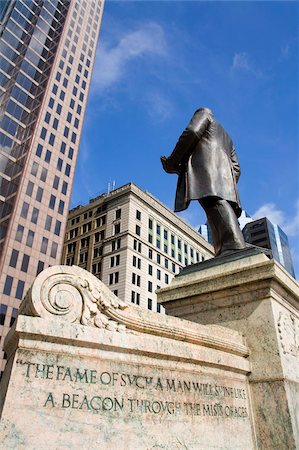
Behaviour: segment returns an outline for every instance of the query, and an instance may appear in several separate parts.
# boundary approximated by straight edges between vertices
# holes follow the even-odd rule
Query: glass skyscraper
[[[273,258],[276,260],[295,278],[295,274],[288,240],[287,236],[281,228],[277,224],[273,224],[270,220],[265,217],[247,223],[242,231],[245,239],[245,241],[257,246],[267,248],[272,250]]]
[[[0,1],[0,200],[0,325],[1,349],[6,334],[16,318],[20,302],[36,275],[45,268],[60,262],[68,209],[80,138],[103,9],[103,0],[23,0],[5,1]],[[0,355],[0,371],[4,369],[3,351]]]

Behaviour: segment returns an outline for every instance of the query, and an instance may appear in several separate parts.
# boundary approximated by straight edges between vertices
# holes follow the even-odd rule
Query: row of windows
[[[168,247],[171,243],[171,247],[175,246],[176,240],[176,236],[172,233],[171,233],[166,229],[163,230],[164,245],[164,249],[168,251]],[[185,255],[188,255],[188,243],[183,243],[181,239],[177,237],[177,248],[179,252],[184,250]],[[156,222],[156,245],[159,249],[161,246],[161,225]],[[153,243],[153,236],[152,232],[153,232],[154,223],[153,219],[149,218],[149,232],[148,239],[150,243]],[[190,255],[192,259],[196,253],[197,262],[199,262],[200,257],[198,252],[197,252],[192,248],[190,248]],[[170,244],[169,241],[169,233],[170,235]]]
[[[103,229],[101,232],[96,232],[94,235],[94,242],[95,244],[101,242],[105,237],[105,233]],[[90,243],[90,236],[88,236],[86,237],[81,239],[80,242],[80,250],[88,248]],[[70,253],[74,253],[76,249],[76,242],[72,242],[67,245],[67,252]],[[99,251],[98,249],[94,249],[94,252]]]
[[[131,301],[133,304],[140,305],[140,293],[133,291],[131,291]],[[149,310],[152,310],[153,306],[153,301],[150,297],[149,299],[148,297],[147,306]],[[161,311],[161,305],[159,304],[157,304],[157,312],[160,313]]]

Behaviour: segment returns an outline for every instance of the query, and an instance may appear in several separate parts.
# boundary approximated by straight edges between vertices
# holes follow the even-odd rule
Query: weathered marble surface
[[[0,441],[5,449],[102,449],[151,450],[156,449],[179,450],[233,449],[248,450],[256,448],[247,378],[250,371],[247,347],[240,333],[220,326],[205,326],[172,317],[164,316],[122,303],[98,280],[87,272],[76,267],[57,266],[46,270],[39,275],[22,306],[18,320],[6,339],[6,350],[9,359],[1,387],[0,406],[1,410]]]
[[[161,290],[157,298],[171,315],[207,325],[221,325],[238,331],[243,334],[250,351],[251,373],[248,377],[252,402],[255,426],[259,449],[295,450],[299,445],[299,285],[283,268],[273,260],[269,260],[264,254],[253,256],[195,273],[191,273],[174,280],[169,287]]]

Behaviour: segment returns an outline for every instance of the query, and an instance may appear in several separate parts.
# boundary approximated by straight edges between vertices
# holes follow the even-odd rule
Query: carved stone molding
[[[90,273],[76,266],[61,266],[49,267],[39,274],[25,298],[20,309],[20,314],[45,318],[54,318],[93,327],[104,328],[108,330],[138,332],[161,336],[176,340],[184,341],[218,349],[243,356],[248,356],[249,352],[247,347],[242,342],[242,338],[237,332],[220,327],[201,325],[168,316],[161,315],[132,305],[128,305],[119,299],[98,279]]]
[[[297,317],[293,314],[284,312],[280,312],[278,321],[277,326],[278,324],[278,331],[279,333],[281,346],[284,354],[289,354],[296,357],[299,357],[299,321]]]

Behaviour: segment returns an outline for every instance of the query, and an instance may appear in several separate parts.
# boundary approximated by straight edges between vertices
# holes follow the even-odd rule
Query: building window
[[[148,298],[148,309],[151,310],[152,310],[152,299]]]
[[[44,127],[43,127],[40,134],[40,138],[44,140],[46,136],[47,132],[46,128]]]
[[[44,254],[46,254],[48,245],[48,239],[44,237],[43,237],[41,246],[41,250],[40,251]]]
[[[161,258],[160,254],[157,254],[157,263],[160,264],[161,262]]]
[[[33,162],[32,166],[31,173],[33,176],[36,176],[38,169],[39,166],[37,162]]]
[[[42,271],[44,267],[44,262],[40,261],[38,263],[36,275],[38,275],[41,271],[42,273]]]
[[[112,256],[110,259],[110,266],[111,268],[119,265],[120,263],[120,255],[115,255],[117,256]]]
[[[168,274],[165,274],[165,283],[168,284],[169,284],[169,278]]]
[[[25,282],[21,280],[19,280],[17,286],[16,293],[15,297],[20,300],[22,300],[23,296],[24,289],[25,285]]]
[[[139,251],[137,252],[141,253],[141,248],[142,250],[141,244],[140,242],[135,239],[134,238],[134,242],[133,244],[134,250]]]
[[[168,253],[168,248],[167,244],[164,244],[164,252],[167,253]]]
[[[136,225],[136,230],[135,231],[138,236],[140,236],[141,233],[141,229],[139,225]]]
[[[41,144],[38,144],[36,151],[36,156],[40,157],[42,153],[43,147]]]
[[[173,235],[171,235],[171,244],[174,245],[175,243],[175,236]]]
[[[52,147],[54,145],[55,139],[55,135],[52,133],[51,132],[49,139],[49,143]]]
[[[119,234],[120,232],[120,223],[118,223],[114,225],[114,234]]]
[[[26,194],[27,195],[30,197],[31,197],[33,190],[34,185],[30,180],[27,185]]]
[[[157,279],[160,280],[161,280],[161,270],[159,269],[157,269]]]
[[[159,250],[161,246],[160,239],[157,238],[156,241],[156,246]]]
[[[157,312],[160,313],[161,311],[161,304],[158,303],[157,306]]]
[[[168,240],[168,231],[166,230],[164,230],[164,240]]]
[[[71,167],[69,164],[66,164],[65,173],[66,176],[69,176],[70,175]]]
[[[59,181],[59,177],[57,176],[54,177],[53,185],[53,189],[57,189],[56,190],[58,189]]]
[[[137,273],[132,273],[132,284],[137,285],[139,288],[140,286],[140,282],[141,278],[140,275],[135,274]]]
[[[167,270],[169,266],[169,262],[167,258],[165,258],[165,267]]]
[[[115,218],[116,220],[121,218],[121,209],[117,209],[115,213]]]
[[[1,304],[0,309],[0,325],[4,325],[6,316],[7,309],[7,305],[3,304]]]
[[[148,251],[148,255],[149,259],[153,259],[153,252],[150,248]]]
[[[13,278],[11,276],[7,275],[6,278],[3,291],[3,294],[8,295],[10,295],[11,291],[12,284],[13,282]]]
[[[44,182],[46,181],[47,175],[48,172],[46,168],[42,168],[41,174],[40,176],[40,180]]]
[[[21,267],[21,271],[25,272],[25,273],[27,272],[30,258],[29,255],[25,254],[24,254]]]
[[[151,281],[148,281],[148,291],[151,292],[153,291],[153,286]]]
[[[36,201],[41,202],[43,195],[43,189],[40,187],[38,187],[36,195]]]
[[[112,241],[111,245],[112,247],[112,251],[114,251],[120,249],[121,245],[121,239],[117,239],[117,240]]]
[[[119,282],[119,272],[114,272],[109,275],[109,285],[116,284]]]
[[[52,244],[50,256],[53,258],[56,258],[57,254],[58,244],[55,242],[52,243]]]
[[[137,305],[140,305],[140,293],[134,292],[136,291],[132,291],[131,294],[131,302]]]
[[[46,153],[45,158],[45,162],[49,163],[51,159],[51,155],[52,155],[51,151],[47,150]]]
[[[62,187],[61,191],[63,195],[66,195],[68,186],[68,183],[64,181]]]
[[[60,158],[58,158],[57,163],[57,170],[60,171],[61,171],[63,163],[63,160]]]
[[[88,252],[83,252],[85,253],[81,253],[79,259],[79,261],[82,265],[82,263],[86,263],[87,262]]]
[[[141,259],[139,258],[134,255],[133,258],[133,266],[139,269],[141,269]]]
[[[33,244],[34,236],[35,235],[34,231],[30,230],[28,230],[27,240],[26,241],[26,245],[31,248]]]
[[[148,237],[149,244],[150,242],[152,245],[153,241],[153,237],[149,232]]]
[[[14,268],[16,267],[19,253],[19,251],[18,251],[14,249],[13,248],[11,255],[9,266]]]
[[[61,200],[59,202],[58,212],[59,214],[63,214],[65,202]]]
[[[32,223],[36,224],[38,219],[39,214],[39,210],[38,209],[34,207],[32,212],[31,221]]]
[[[153,267],[150,263],[148,266],[148,274],[151,275],[153,274]]]
[[[138,210],[136,210],[136,218],[137,220],[141,220],[141,212]]]
[[[45,225],[45,230],[49,231],[51,230],[52,218],[51,216],[47,215]]]
[[[21,217],[26,219],[28,214],[29,206],[30,205],[26,202],[23,202],[21,213]]]
[[[21,242],[23,237],[24,227],[22,225],[18,225],[15,238],[16,241]]]
[[[58,220],[56,220],[55,228],[54,230],[54,234],[58,236],[60,235],[61,226],[61,222]]]
[[[152,230],[153,228],[153,220],[151,219],[149,219],[149,229]]]

